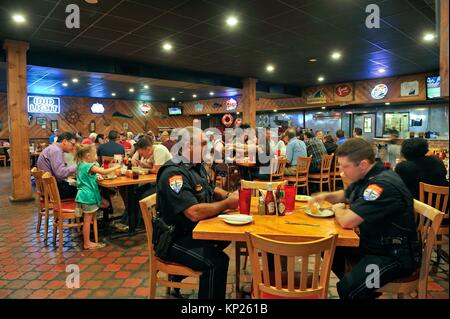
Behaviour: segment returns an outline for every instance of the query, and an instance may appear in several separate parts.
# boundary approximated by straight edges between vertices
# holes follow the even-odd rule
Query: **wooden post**
[[[256,128],[256,84],[257,80],[252,78],[246,78],[243,82],[243,95],[242,99],[243,107],[243,123],[249,124],[252,128]]]
[[[22,201],[33,200],[31,185],[30,159],[29,146],[29,131],[28,116],[26,104],[27,92],[27,61],[26,54],[29,47],[28,43],[10,40],[5,40],[3,48],[7,51],[7,102],[8,106],[11,159],[12,187],[12,196],[10,196],[10,201]]]
[[[440,67],[441,89],[441,97],[449,98],[449,0],[440,0]]]

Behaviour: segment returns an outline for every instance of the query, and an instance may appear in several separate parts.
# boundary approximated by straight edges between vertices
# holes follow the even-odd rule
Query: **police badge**
[[[168,181],[169,181],[169,185],[172,190],[176,193],[178,194],[180,191],[183,185],[183,179],[181,175],[175,175],[171,177],[170,177]]]

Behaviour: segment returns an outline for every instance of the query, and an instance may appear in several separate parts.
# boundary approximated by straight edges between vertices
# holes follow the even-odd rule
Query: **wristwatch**
[[[230,192],[227,192],[226,197],[227,198],[230,196]]]

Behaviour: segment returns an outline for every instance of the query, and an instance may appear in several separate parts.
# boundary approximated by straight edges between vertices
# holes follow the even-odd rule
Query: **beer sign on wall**
[[[27,107],[28,113],[34,113],[55,114],[60,114],[60,98],[56,97],[42,96],[28,96],[27,103]]]
[[[377,100],[385,98],[388,92],[388,86],[382,83],[380,83],[376,85],[372,88],[371,95],[372,98]]]
[[[334,101],[353,101],[354,99],[354,95],[353,84],[351,83],[345,83],[343,84],[335,85],[334,88]]]

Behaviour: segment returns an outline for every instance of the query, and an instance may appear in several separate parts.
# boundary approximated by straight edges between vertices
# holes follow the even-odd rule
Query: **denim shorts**
[[[75,216],[78,217],[82,217],[83,213],[95,213],[99,208],[100,207],[96,204],[91,204],[77,203],[76,205]]]

